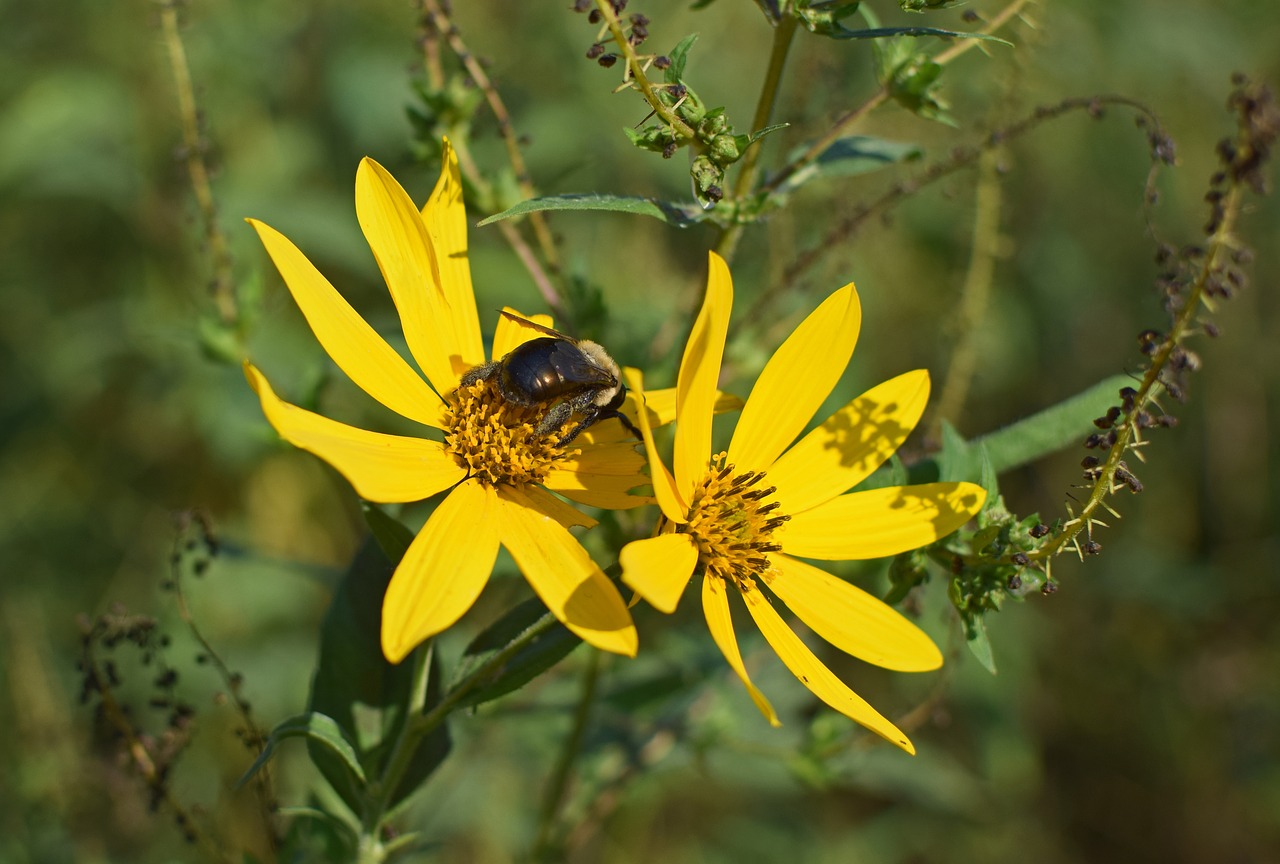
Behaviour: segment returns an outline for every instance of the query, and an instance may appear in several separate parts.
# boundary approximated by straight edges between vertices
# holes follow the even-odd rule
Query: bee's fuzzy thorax
[[[594,400],[594,404],[602,407],[610,404],[618,393],[621,385],[621,375],[619,366],[600,344],[589,340],[583,340],[576,343],[577,348],[589,359],[592,364],[608,372],[617,384],[617,386],[603,389],[599,392]]]

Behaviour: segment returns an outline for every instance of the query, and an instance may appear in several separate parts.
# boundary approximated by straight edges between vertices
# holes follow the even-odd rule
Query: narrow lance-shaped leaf
[[[251,779],[272,756],[277,745],[284,740],[294,737],[304,737],[320,744],[337,757],[344,768],[351,773],[353,780],[363,785],[365,781],[365,775],[354,746],[334,719],[318,712],[308,712],[284,719],[271,731],[262,752],[236,784],[238,788]]]
[[[547,211],[607,211],[642,215],[658,219],[676,227],[686,227],[702,220],[706,216],[701,207],[695,204],[682,204],[635,196],[618,196],[606,194],[567,194],[529,199],[481,221],[477,225],[482,226],[534,212]]]

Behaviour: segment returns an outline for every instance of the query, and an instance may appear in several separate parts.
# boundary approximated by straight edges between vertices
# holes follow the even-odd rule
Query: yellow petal
[[[790,671],[810,690],[829,706],[914,755],[915,749],[906,735],[848,687],[820,661],[785,623],[762,594],[755,590],[743,593],[749,611],[766,639]]]
[[[448,305],[448,319],[454,329],[454,342],[464,363],[458,374],[482,362],[483,350],[468,257],[467,222],[460,172],[456,154],[447,138],[443,142],[441,173],[433,192],[420,212],[432,244],[439,281],[438,286]]]
[[[647,390],[645,394],[645,404],[648,410],[650,423],[653,428],[672,423],[676,418],[676,388],[663,388],[658,390]],[[741,409],[744,403],[740,397],[717,391],[712,413],[719,414]],[[624,407],[624,411],[635,422],[635,410],[627,411]]]
[[[578,527],[593,528],[598,522],[544,489],[530,485],[523,490],[526,504],[541,513],[551,517],[566,528]]]
[[[726,262],[712,251],[709,255],[708,283],[703,305],[695,321],[683,354],[677,381],[677,426],[674,454],[674,472],[676,487],[682,499],[690,500],[695,483],[705,475],[711,453],[712,429],[712,413],[733,298],[731,275]]]
[[[497,493],[502,506],[498,526],[501,544],[507,548],[537,594],[557,618],[585,641],[599,649],[634,657],[638,646],[637,634],[622,596],[574,537],[554,519],[539,512],[522,490],[502,486]]]
[[[398,663],[420,643],[453,625],[473,604],[487,582],[497,556],[498,538],[494,525],[498,505],[494,493],[473,479],[459,485],[441,502],[407,550],[389,584],[383,601],[381,637],[384,654],[391,663]]]
[[[850,493],[793,516],[775,535],[787,554],[825,560],[870,559],[889,556],[927,545],[955,531],[979,511],[985,499],[984,489],[972,483],[934,483],[913,486],[895,487]]]
[[[409,197],[390,174],[375,161],[367,158],[360,163],[356,184],[356,206],[358,219],[397,308],[407,343],[417,363],[439,393],[446,394],[455,389],[462,373],[484,361],[477,329],[474,340],[459,337],[474,313],[459,309],[464,304],[447,295],[442,284],[436,257],[421,216]]]
[[[782,451],[795,439],[827,397],[845,370],[857,340],[861,317],[859,301],[852,283],[832,294],[798,326],[765,366],[750,394],[740,416],[728,450],[728,462],[741,470],[767,470]]]
[[[532,339],[545,335],[531,328],[522,326],[503,315],[499,315],[495,326],[491,357],[496,361],[501,359],[521,344]],[[510,307],[504,307],[503,311],[520,317],[547,328],[552,328],[552,317],[546,314],[526,315]]]
[[[286,237],[264,223],[250,219],[249,224],[253,226],[321,345],[338,366],[360,387],[384,405],[403,416],[437,428],[442,426],[443,403],[420,376],[366,323],[309,261]]]
[[[580,503],[611,509],[626,509],[655,502],[650,497],[629,494],[630,490],[649,483],[649,477],[641,472],[646,463],[644,456],[636,452],[632,443],[585,446],[574,456],[559,460],[543,481],[545,487]]]
[[[893,670],[910,672],[931,670],[942,666],[943,656],[934,643],[924,632],[898,612],[867,592],[820,569],[783,555],[773,555],[771,559],[774,569],[766,581],[769,588],[797,617],[824,639],[844,652],[870,663]]]
[[[683,524],[687,522],[688,504],[688,495],[682,495],[676,486],[674,478],[659,457],[648,420],[648,410],[637,412],[638,426],[641,432],[649,463],[651,477],[656,499],[663,514],[674,523]],[[623,372],[626,383],[638,401],[643,404],[645,397],[642,374],[636,369],[627,366]]]
[[[781,725],[776,713],[765,696],[750,680],[741,656],[733,627],[726,590],[722,580],[715,577],[704,577],[702,591],[703,609],[711,635],[724,656],[747,689],[752,700],[771,725],[777,727]]]
[[[920,419],[929,395],[929,376],[926,370],[916,370],[887,381],[861,395],[808,434],[779,458],[768,471],[769,484],[777,486],[776,498],[781,502],[783,512],[794,515],[843,493],[867,477],[898,449]]]
[[[668,614],[674,612],[683,591],[693,573],[698,557],[697,545],[689,535],[681,533],[668,533],[629,543],[619,553],[623,582],[635,590],[657,609]]]
[[[322,458],[340,472],[364,499],[380,503],[393,503],[423,500],[461,481],[466,473],[446,451],[441,443],[423,439],[371,432],[340,423],[280,400],[260,371],[246,362],[245,374],[258,396],[267,419],[285,440]]]

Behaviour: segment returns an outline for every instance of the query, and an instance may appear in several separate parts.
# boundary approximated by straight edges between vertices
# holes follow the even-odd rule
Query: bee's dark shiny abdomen
[[[542,337],[525,342],[509,353],[504,360],[499,383],[503,397],[508,401],[522,405],[550,402],[567,395],[578,393],[585,388],[613,382],[608,373],[586,363],[581,351],[571,342],[550,337]]]

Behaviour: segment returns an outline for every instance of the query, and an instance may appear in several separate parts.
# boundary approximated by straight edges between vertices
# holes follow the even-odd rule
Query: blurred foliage
[[[145,786],[117,762],[92,711],[80,707],[78,612],[105,613],[115,603],[158,618],[176,697],[195,708],[191,747],[174,769],[171,788],[230,846],[266,856],[250,788],[233,786],[252,760],[224,691],[166,591],[179,514],[196,508],[212,518],[220,551],[202,577],[184,582],[192,614],[242,683],[258,721],[270,725],[305,706],[323,613],[365,530],[353,493],[329,468],[276,442],[238,368],[207,353],[213,267],[183,161],[181,121],[156,5],[66,1],[56,15],[42,6],[7,4],[0,39],[0,278],[6,303],[0,319],[0,561],[0,862],[189,860],[170,813],[149,814]],[[965,651],[938,578],[917,597],[922,622],[949,655],[943,673],[906,678],[858,667],[859,689],[893,715],[912,710],[918,758],[867,744],[847,723],[764,725],[684,607],[673,619],[637,611],[645,648],[633,665],[607,661],[581,773],[565,804],[572,861],[1270,861],[1280,846],[1280,592],[1276,577],[1280,436],[1271,435],[1280,393],[1276,285],[1280,206],[1255,198],[1241,230],[1257,249],[1253,287],[1220,308],[1221,340],[1196,343],[1203,362],[1178,429],[1153,436],[1141,495],[1125,502],[1098,558],[1056,561],[1057,594],[1007,606],[986,622],[999,674],[993,678]],[[382,333],[396,332],[392,310],[354,219],[350,186],[358,158],[373,154],[423,200],[437,172],[412,152],[417,20],[404,2],[278,4],[194,2],[182,9],[183,33],[209,148],[213,188],[238,287],[262,295],[248,350],[286,386],[353,420],[372,410],[327,364],[241,217],[256,216],[286,231]],[[990,431],[1136,366],[1135,334],[1162,321],[1142,198],[1149,162],[1145,138],[1121,110],[1059,118],[1001,150],[1002,237],[991,301],[973,333],[979,361],[963,411],[947,418],[968,438]],[[1063,97],[1117,92],[1150,105],[1177,141],[1181,166],[1159,176],[1161,236],[1197,241],[1216,142],[1233,128],[1223,106],[1232,70],[1280,82],[1280,21],[1265,3],[1084,0],[1033,6],[1005,44],[987,43],[910,93],[944,100],[954,128],[891,109],[873,113],[857,131],[900,145],[886,161],[938,158]],[[973,230],[973,175],[955,173],[829,249],[760,315],[751,305],[835,224],[902,176],[896,169],[813,181],[791,192],[794,206],[749,229],[733,270],[739,294],[728,386],[739,392],[814,299],[855,278],[864,308],[864,335],[839,399],[905,368],[929,367],[940,384],[959,334],[953,326]],[[595,33],[562,4],[457,3],[455,22],[506,101],[537,191],[691,199],[688,167],[639,154],[625,136],[649,111],[615,74],[583,58]],[[531,844],[538,799],[571,716],[580,651],[564,669],[453,726],[453,754],[403,818],[446,861],[505,861]],[[620,360],[669,379],[716,231],[609,213],[549,213],[582,318]],[[655,0],[643,5],[652,42],[667,47],[700,30],[686,68],[701,98],[746,125],[769,50],[768,4],[721,0],[702,9]],[[759,142],[765,170],[872,92],[886,69],[869,42],[798,34],[774,121],[792,124]],[[480,309],[543,307],[536,288],[494,226],[470,235]],[[1058,514],[1082,453],[1074,449],[1001,478],[1012,512]],[[509,564],[441,650],[452,654],[526,591]],[[978,0],[924,17],[874,3],[885,26],[967,29],[965,12],[993,13],[1000,4]],[[154,669],[121,650],[118,673],[148,727],[163,727],[171,707],[146,708]],[[275,764],[279,800],[301,806],[318,779],[296,743]],[[807,693],[773,663],[756,675],[785,718],[812,712]],[[491,116],[481,111],[470,142],[479,164],[507,165]],[[320,846],[341,842],[301,817],[290,829]],[[480,218],[519,200],[499,187]],[[863,584],[885,588],[885,573],[860,572]]]

